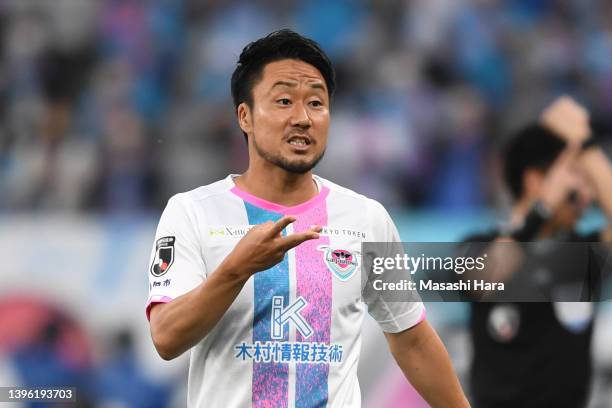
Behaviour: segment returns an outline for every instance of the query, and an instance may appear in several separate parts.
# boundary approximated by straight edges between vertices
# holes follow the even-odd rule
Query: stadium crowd
[[[570,93],[587,105],[596,119],[612,116],[612,5],[603,1],[458,1],[454,0],[382,1],[206,1],[53,1],[20,0],[0,2],[0,186],[3,192],[0,207],[5,211],[66,211],[137,212],[160,209],[170,195],[212,181],[245,166],[246,149],[233,115],[228,91],[230,71],[243,44],[275,28],[289,26],[319,41],[338,67],[338,83],[328,156],[318,172],[390,205],[451,210],[479,210],[495,204],[497,161],[493,150],[508,131],[536,116],[540,108],[561,93]]]

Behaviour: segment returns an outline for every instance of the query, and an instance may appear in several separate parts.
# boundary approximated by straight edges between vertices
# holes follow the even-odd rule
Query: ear
[[[524,171],[523,176],[523,196],[530,197],[530,198],[538,196],[544,179],[544,175],[542,171],[533,168],[529,168]]]
[[[252,117],[250,108],[246,102],[243,102],[237,106],[237,116],[239,125],[243,132],[247,134],[252,134]]]

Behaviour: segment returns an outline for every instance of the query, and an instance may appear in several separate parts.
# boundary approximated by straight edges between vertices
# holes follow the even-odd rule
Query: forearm
[[[395,334],[385,334],[389,343],[392,354],[405,375],[410,382],[421,395],[433,408],[440,407],[470,407],[451,364],[447,351],[436,333],[427,321],[423,322],[412,328],[403,332]]]
[[[158,304],[152,308],[150,318],[151,333],[155,347],[162,358],[169,360],[177,357],[196,344],[212,330],[228,309],[240,292],[246,281],[244,277],[226,270],[231,267],[223,263],[206,281],[189,292],[165,304]]]
[[[589,148],[581,154],[580,161],[584,170],[587,174],[595,191],[597,201],[602,210],[605,214],[610,225],[612,222],[612,167],[604,152],[598,147],[594,146]]]

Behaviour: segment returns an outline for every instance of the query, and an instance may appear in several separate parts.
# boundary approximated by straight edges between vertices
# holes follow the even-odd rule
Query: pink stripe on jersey
[[[165,296],[158,295],[154,295],[149,298],[149,300],[146,306],[146,314],[147,320],[150,320],[150,313],[152,305],[158,303],[167,303],[173,300],[172,298]]]
[[[244,200],[260,208],[285,215],[290,215],[302,213],[318,206],[325,202],[325,200],[329,193],[329,188],[325,186],[322,187],[320,192],[316,196],[301,204],[294,206],[286,206],[278,204],[262,199],[244,191],[235,186],[230,191]]]
[[[296,335],[297,342],[313,342],[329,344],[331,335],[332,287],[332,274],[325,263],[324,258],[324,253],[316,248],[320,245],[329,245],[329,237],[321,237],[317,240],[308,240],[295,248],[297,290],[296,297],[303,297],[308,304],[301,313],[305,320],[309,323],[313,330],[313,334],[306,340],[298,331]],[[325,364],[298,363],[296,369],[296,406],[325,406],[328,398],[328,385],[329,365]],[[294,224],[295,231],[307,230],[312,225],[319,225],[326,226],[328,222],[327,210],[325,201],[320,201],[319,205],[298,216]]]

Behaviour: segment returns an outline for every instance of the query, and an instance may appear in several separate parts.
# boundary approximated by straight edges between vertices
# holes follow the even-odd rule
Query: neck
[[[291,173],[276,166],[272,166],[266,169],[258,169],[257,166],[250,165],[247,171],[235,180],[236,186],[246,192],[267,201],[286,206],[294,206],[305,202],[314,197],[318,194],[317,186],[313,180],[312,171],[302,174]]]

